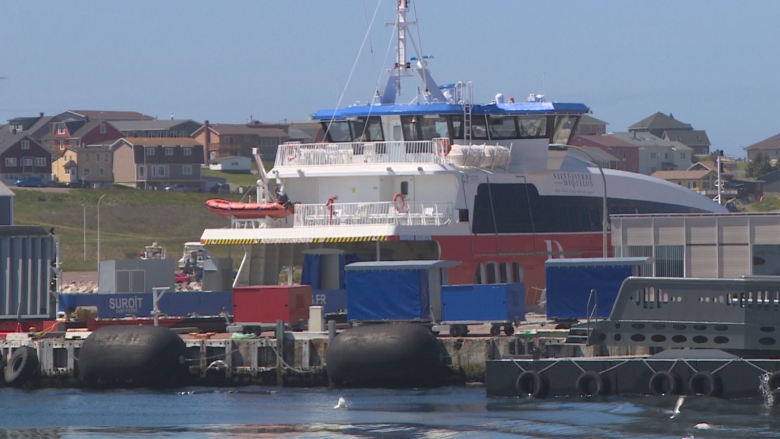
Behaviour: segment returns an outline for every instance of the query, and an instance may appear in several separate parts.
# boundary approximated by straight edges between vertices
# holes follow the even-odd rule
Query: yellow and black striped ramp
[[[240,245],[263,244],[283,244],[306,243],[346,243],[387,241],[392,240],[397,240],[397,237],[379,236],[363,236],[359,237],[345,237],[323,238],[276,238],[254,239],[202,239],[201,243],[207,245]]]

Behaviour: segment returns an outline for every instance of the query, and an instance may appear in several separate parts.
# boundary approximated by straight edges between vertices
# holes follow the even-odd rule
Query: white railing
[[[305,144],[290,142],[279,145],[275,163],[275,167],[288,166],[318,166],[375,163],[433,163],[442,164],[446,162],[446,156],[449,151],[449,139],[437,138],[429,141],[366,142],[330,143],[321,143]]]
[[[295,206],[294,227],[343,226],[370,225],[442,225],[451,223],[453,219],[453,203],[435,202],[402,202],[399,198],[398,202],[353,203],[315,204],[300,204]]]

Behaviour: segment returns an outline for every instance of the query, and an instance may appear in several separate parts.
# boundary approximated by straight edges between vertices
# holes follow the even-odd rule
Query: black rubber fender
[[[767,381],[767,383],[768,389],[774,391],[780,389],[780,371],[774,371],[769,377]]]
[[[649,388],[652,393],[659,396],[664,395],[678,395],[681,391],[681,379],[677,374],[669,371],[658,371],[652,375],[649,381]]]
[[[530,370],[526,370],[519,375],[515,383],[515,389],[520,396],[532,397],[540,400],[546,396],[548,389],[548,382],[547,377],[536,371]]]
[[[28,382],[38,374],[39,364],[37,353],[34,348],[27,346],[22,346],[14,351],[9,359],[4,375],[6,383],[13,386],[21,386]]]
[[[720,396],[722,389],[722,384],[720,378],[707,371],[701,371],[703,372],[698,372],[691,377],[688,382],[688,389],[692,394],[716,397]]]
[[[581,396],[600,396],[608,394],[608,383],[602,375],[594,371],[585,371],[576,379],[575,387]]]

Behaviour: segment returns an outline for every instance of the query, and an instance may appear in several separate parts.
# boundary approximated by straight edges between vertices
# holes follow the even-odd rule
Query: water
[[[678,397],[606,398],[590,402],[578,398],[537,401],[522,399],[487,398],[482,387],[452,387],[428,390],[334,389],[282,389],[263,387],[246,387],[235,389],[192,388],[162,391],[134,390],[95,391],[67,389],[47,389],[31,391],[1,388],[0,438],[238,438],[365,438],[378,439],[423,438],[610,438],[780,438],[780,408],[766,408],[760,400],[726,401],[702,397],[687,397],[676,417],[669,419]],[[348,410],[333,410],[341,395],[347,400]]]

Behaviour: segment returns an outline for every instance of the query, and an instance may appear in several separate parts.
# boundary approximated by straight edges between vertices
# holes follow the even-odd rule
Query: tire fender
[[[15,386],[19,386],[24,384],[34,377],[38,370],[38,359],[36,350],[28,346],[22,346],[14,351],[8,361],[4,376],[6,383]]]
[[[515,383],[515,389],[520,396],[530,397],[538,399],[542,399],[546,396],[548,389],[548,381],[545,376],[536,371],[530,370],[526,370],[519,375]]]
[[[600,396],[608,394],[608,383],[602,375],[594,371],[587,371],[578,376],[575,387],[581,396]]]
[[[680,393],[681,387],[681,381],[679,376],[673,372],[665,371],[658,371],[652,375],[649,381],[649,388],[652,393],[659,396],[664,395],[676,395]]]
[[[698,372],[691,377],[688,382],[688,389],[693,394],[715,397],[720,396],[722,389],[722,384],[720,378],[707,371],[701,371],[703,372]]]

